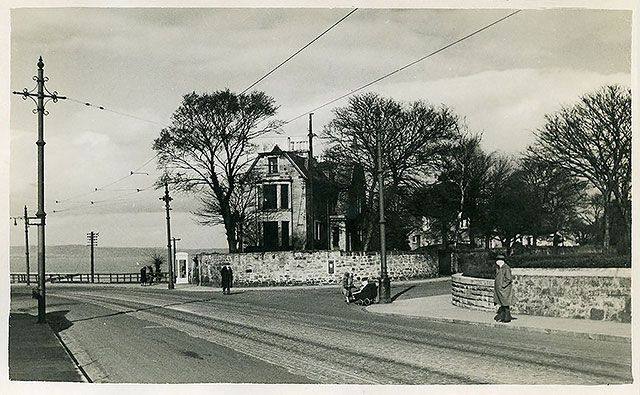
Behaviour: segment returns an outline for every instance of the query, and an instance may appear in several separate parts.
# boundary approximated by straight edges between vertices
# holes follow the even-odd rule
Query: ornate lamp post
[[[46,216],[44,204],[44,116],[50,114],[45,109],[45,105],[50,101],[56,102],[61,99],[66,99],[65,95],[60,97],[56,91],[51,92],[44,86],[49,78],[44,76],[44,64],[41,56],[37,64],[38,68],[38,75],[32,78],[37,84],[36,88],[29,90],[25,88],[20,92],[14,91],[13,94],[22,95],[24,100],[28,98],[32,99],[36,105],[36,109],[32,111],[38,115],[38,139],[36,143],[38,147],[38,208],[35,216],[38,222],[34,224],[38,226],[38,286],[37,290],[38,304],[38,323],[45,323],[46,306],[45,301],[45,220]]]

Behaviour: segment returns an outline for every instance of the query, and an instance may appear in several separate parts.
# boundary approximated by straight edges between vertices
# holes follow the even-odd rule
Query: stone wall
[[[339,251],[282,251],[274,252],[218,254],[202,254],[197,257],[201,263],[201,276],[202,284],[216,286],[220,284],[219,268],[228,262],[233,269],[234,286],[262,286],[317,285],[341,284],[343,274],[347,271],[353,271],[356,282],[365,277],[375,278],[380,276],[380,256],[376,253],[347,252]],[[429,278],[438,276],[438,265],[437,256],[424,253],[407,253],[391,253],[387,255],[387,272],[392,281]]]
[[[514,276],[514,300],[513,313],[555,317],[631,322],[631,269],[511,269]],[[468,277],[455,273],[452,277],[452,303],[457,306],[488,311],[496,310],[493,304],[493,280]]]
[[[462,276],[462,274],[454,274],[452,277],[452,303],[457,306],[472,309],[489,311],[494,310],[493,297],[494,280]]]
[[[524,314],[558,317],[630,322],[631,316],[631,269],[512,269],[515,278],[514,289],[517,311]]]

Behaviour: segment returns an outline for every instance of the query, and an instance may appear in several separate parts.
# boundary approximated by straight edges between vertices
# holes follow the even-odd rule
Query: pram
[[[378,292],[377,286],[375,282],[371,282],[366,284],[364,288],[359,291],[354,292],[352,295],[352,302],[353,302],[359,305],[363,305],[367,306],[374,302],[377,296]]]

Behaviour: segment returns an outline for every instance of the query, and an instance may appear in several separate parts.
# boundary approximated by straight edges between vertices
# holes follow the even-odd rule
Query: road
[[[281,290],[246,290],[223,296],[219,290],[204,291],[168,290],[162,285],[150,287],[119,287],[80,285],[53,285],[48,288],[48,319],[93,382],[121,383],[194,383],[211,382],[381,384],[609,384],[631,382],[631,347],[629,343],[599,341],[576,337],[517,331],[501,328],[434,322],[424,319],[373,314],[360,307],[344,303],[336,288],[293,288]],[[403,298],[449,293],[450,282],[395,285],[391,294]],[[28,297],[27,287],[12,287],[12,302]]]

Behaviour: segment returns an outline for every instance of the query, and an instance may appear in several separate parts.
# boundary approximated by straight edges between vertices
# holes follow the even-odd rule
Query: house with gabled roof
[[[298,151],[284,151],[275,145],[272,150],[259,153],[248,171],[254,189],[255,203],[252,208],[252,222],[257,235],[254,245],[247,245],[245,251],[256,250],[266,251],[283,250],[324,250],[331,249],[350,250],[352,237],[349,235],[351,223],[349,209],[353,197],[349,194],[341,193],[335,182],[329,177],[326,163],[320,163],[308,154]]]

